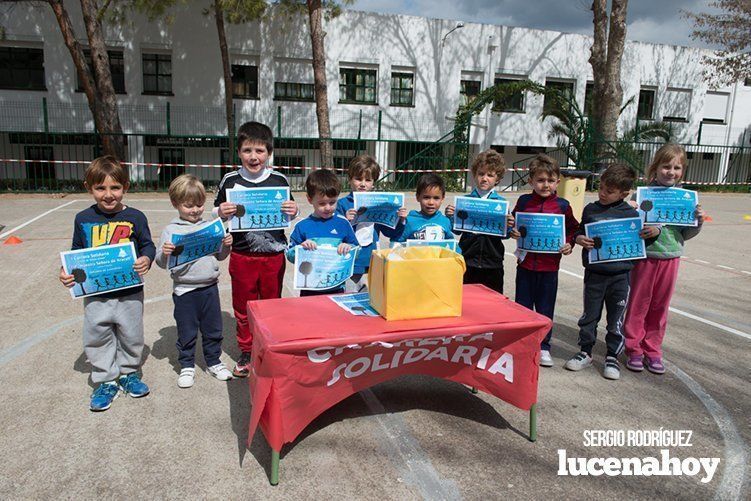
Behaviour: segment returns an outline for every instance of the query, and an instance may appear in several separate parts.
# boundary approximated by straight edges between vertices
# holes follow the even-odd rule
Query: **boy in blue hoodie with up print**
[[[422,175],[418,182],[416,192],[416,198],[420,205],[420,211],[413,210],[407,215],[406,222],[402,230],[401,234],[392,239],[392,242],[405,242],[410,239],[425,240],[434,240],[453,239],[452,222],[440,212],[440,207],[445,197],[445,185],[443,179],[431,173]]]

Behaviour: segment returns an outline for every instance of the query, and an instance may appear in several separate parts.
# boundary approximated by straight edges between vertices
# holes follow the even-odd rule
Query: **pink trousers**
[[[648,258],[638,262],[631,272],[631,289],[624,327],[626,340],[625,345],[627,357],[645,355],[652,359],[662,359],[662,344],[666,329],[669,307],[676,283],[681,258],[663,259]]]

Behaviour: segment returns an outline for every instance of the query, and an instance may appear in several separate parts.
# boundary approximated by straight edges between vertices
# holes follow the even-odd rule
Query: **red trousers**
[[[232,284],[232,292],[233,308],[237,326],[237,339],[239,348],[243,352],[251,352],[253,336],[249,329],[247,314],[247,302],[252,300],[281,298],[286,263],[284,253],[267,253],[245,254],[232,251],[230,257],[229,268]]]
[[[625,347],[627,356],[638,356],[645,355],[651,359],[661,359],[663,338],[665,334],[670,303],[675,287],[681,258],[663,259],[648,258],[638,262],[631,272],[631,289],[624,326],[626,340]]]

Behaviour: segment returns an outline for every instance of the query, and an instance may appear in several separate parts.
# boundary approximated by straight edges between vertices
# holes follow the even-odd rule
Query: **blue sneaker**
[[[147,385],[141,381],[140,377],[137,372],[134,372],[129,374],[120,376],[118,382],[121,389],[130,396],[134,398],[139,398],[148,395],[150,391]]]
[[[90,404],[90,410],[96,412],[104,411],[110,408],[114,400],[118,397],[119,391],[119,386],[113,382],[114,383],[103,383],[98,386],[91,395]]]

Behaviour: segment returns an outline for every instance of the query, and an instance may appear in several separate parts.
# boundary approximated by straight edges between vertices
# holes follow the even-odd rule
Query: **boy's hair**
[[[544,154],[538,154],[529,164],[529,179],[532,180],[539,173],[544,173],[549,175],[547,176],[554,176],[560,179],[560,167],[557,161],[553,158]]]
[[[416,194],[418,197],[425,191],[430,188],[437,187],[441,190],[442,195],[445,196],[445,184],[443,179],[439,176],[432,173],[422,174],[417,183]]]
[[[203,184],[194,174],[182,174],[174,179],[169,186],[169,198],[173,205],[177,205],[183,203],[192,203],[195,205],[204,205],[206,200],[206,192]]]
[[[353,179],[357,177],[369,177],[375,182],[380,176],[380,167],[374,158],[367,154],[362,154],[353,158],[350,162],[348,168],[348,175],[349,179]]]
[[[687,157],[685,149],[680,145],[673,143],[666,143],[656,152],[652,162],[648,168],[646,173],[647,181],[651,182],[655,180],[658,167],[667,163],[678,157],[684,170],[683,174],[685,177],[685,172],[687,165]]]
[[[600,175],[600,183],[608,187],[617,189],[624,192],[630,191],[633,187],[636,177],[634,171],[628,166],[624,164],[612,164],[606,168],[606,170]]]
[[[243,144],[247,141],[254,143],[262,143],[265,147],[270,155],[273,151],[273,132],[267,125],[257,122],[245,122],[239,127],[237,134],[237,149],[240,150]]]
[[[340,194],[341,186],[339,179],[333,171],[324,168],[314,171],[308,176],[305,182],[305,186],[308,197],[313,198],[317,193],[327,197],[336,197]]]
[[[95,185],[103,183],[106,178],[110,177],[118,183],[124,186],[129,186],[129,175],[127,170],[114,156],[105,155],[95,159],[90,163],[85,172],[84,177],[86,185],[90,188]]]
[[[473,176],[476,176],[479,169],[482,168],[486,169],[489,173],[496,173],[499,180],[503,177],[506,169],[506,163],[503,155],[492,149],[488,149],[478,154],[475,158],[471,166],[471,172]]]

